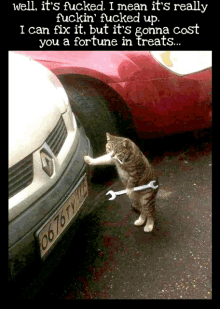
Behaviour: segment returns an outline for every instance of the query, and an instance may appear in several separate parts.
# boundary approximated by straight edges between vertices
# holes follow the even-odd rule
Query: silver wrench
[[[137,191],[143,190],[147,188],[151,188],[150,187],[154,189],[158,188],[158,185],[156,186],[153,184],[157,181],[153,180],[155,181],[151,181],[149,184],[136,187],[132,190]],[[105,194],[107,195],[111,194],[111,197],[108,199],[111,200],[115,199],[117,195],[121,195],[126,193],[126,190],[122,190],[117,192],[115,192],[112,190],[109,191]]]

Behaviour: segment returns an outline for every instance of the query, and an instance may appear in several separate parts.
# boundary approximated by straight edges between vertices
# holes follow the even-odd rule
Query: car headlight
[[[179,75],[184,75],[193,73],[201,71],[208,68],[212,66],[212,52],[210,51],[150,51],[151,55],[161,64],[163,65],[170,70]]]
[[[64,107],[65,109],[65,113],[70,107],[69,100],[66,92],[63,86],[59,80],[56,76],[56,75],[49,71],[48,72],[48,77],[51,82],[54,86],[56,88],[57,96],[61,98],[60,99],[59,101],[58,99],[56,103],[57,105],[61,111],[64,111]]]

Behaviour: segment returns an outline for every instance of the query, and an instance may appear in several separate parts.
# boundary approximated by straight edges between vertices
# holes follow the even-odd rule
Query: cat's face
[[[108,133],[106,133],[107,141],[106,148],[106,152],[108,153],[112,153],[112,157],[116,159],[117,159],[120,164],[123,164],[128,157],[129,157],[130,153],[129,140],[125,138],[121,137],[117,137],[113,136]]]

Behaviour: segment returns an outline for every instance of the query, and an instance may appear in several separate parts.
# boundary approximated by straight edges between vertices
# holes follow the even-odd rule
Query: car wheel
[[[69,84],[62,81],[62,77],[59,77],[66,91],[69,98],[70,103],[72,110],[78,119],[81,123],[92,145],[93,149],[94,157],[95,157],[105,152],[106,136],[106,132],[114,134],[118,134],[118,131],[116,127],[116,121],[113,113],[109,111],[107,102],[100,96],[98,91],[89,84],[84,81],[77,81],[73,83]]]

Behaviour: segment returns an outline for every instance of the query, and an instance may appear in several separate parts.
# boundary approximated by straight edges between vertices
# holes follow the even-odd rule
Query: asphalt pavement
[[[106,192],[111,189],[117,191],[123,188],[113,167],[109,167],[105,170],[100,169],[100,177],[96,177],[93,181],[93,186],[87,201],[88,211],[81,221],[69,248],[57,266],[51,265],[51,275],[42,285],[36,296],[34,292],[35,287],[27,283],[20,291],[16,289],[17,297],[41,300],[70,299],[212,299],[212,293],[212,138],[211,129],[193,133],[188,133],[151,140],[141,140],[139,145],[154,166],[158,174],[160,186],[156,202],[156,218],[154,230],[149,233],[144,233],[143,226],[139,227],[135,226],[134,222],[139,215],[131,209],[131,202],[126,195],[118,196],[115,200],[109,201]]]
[[[36,299],[199,299],[212,299],[212,293],[212,146],[210,130],[203,130],[195,134],[191,133],[149,141],[143,140],[140,144],[159,174],[160,188],[156,203],[156,216],[155,227],[151,233],[145,233],[142,227],[133,226],[138,214],[131,210],[131,202],[126,195],[120,196],[109,202],[105,194],[109,189],[118,190],[123,188],[116,174],[109,175],[105,172],[104,183],[96,179],[89,200],[90,209],[88,214],[83,220],[65,257],[50,279],[41,290]]]

